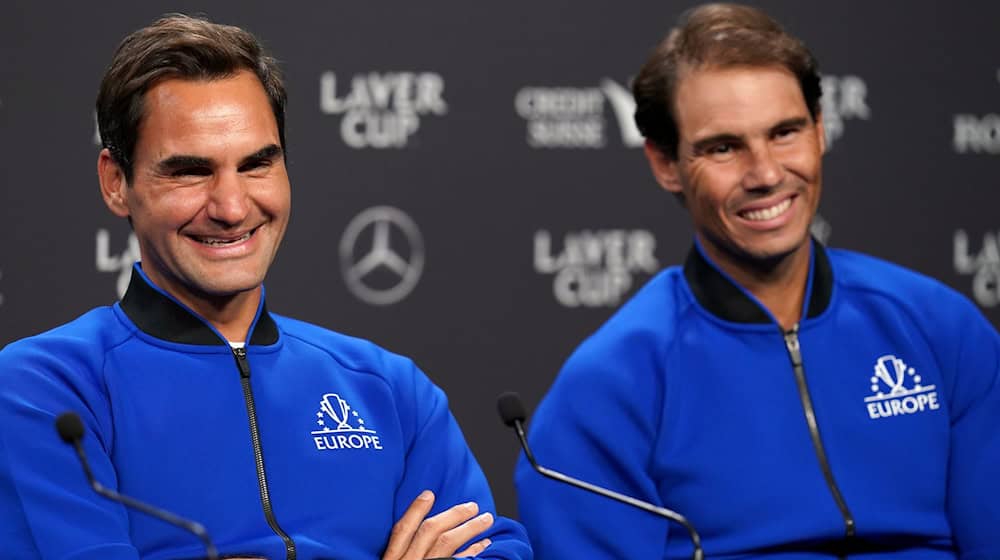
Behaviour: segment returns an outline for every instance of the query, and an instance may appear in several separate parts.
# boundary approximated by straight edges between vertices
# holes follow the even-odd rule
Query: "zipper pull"
[[[797,335],[799,326],[796,323],[792,328],[783,334],[786,346],[792,360],[793,366],[798,367],[802,366],[802,361],[799,340]]]
[[[246,349],[242,347],[232,349],[238,368],[239,368],[241,377],[246,378],[250,378],[250,370],[249,363],[247,359]]]

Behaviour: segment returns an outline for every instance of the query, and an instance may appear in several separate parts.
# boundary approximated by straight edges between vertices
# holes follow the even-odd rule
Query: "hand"
[[[426,518],[433,505],[435,497],[429,490],[425,490],[412,503],[393,528],[390,539],[382,560],[422,560],[431,558],[476,556],[492,543],[488,538],[479,540],[460,552],[456,553],[457,547],[492,526],[494,519],[489,512],[477,516],[478,504],[471,502],[457,505],[432,517]]]

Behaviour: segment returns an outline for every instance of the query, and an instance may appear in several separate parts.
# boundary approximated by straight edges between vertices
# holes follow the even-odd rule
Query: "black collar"
[[[743,323],[773,323],[771,316],[754,300],[709,262],[697,247],[691,247],[684,266],[684,275],[697,301],[706,309],[715,315],[725,320]],[[809,302],[805,319],[818,316],[829,306],[833,289],[833,274],[827,255],[821,244],[814,240],[812,244],[813,250],[813,261],[811,273],[811,289],[807,290]]]
[[[217,345],[224,342],[216,332],[201,318],[151,286],[136,264],[133,268],[129,286],[121,302],[121,309],[141,330],[156,338],[176,343],[198,345]],[[273,345],[278,339],[278,330],[263,301],[259,316],[248,343],[252,345]]]

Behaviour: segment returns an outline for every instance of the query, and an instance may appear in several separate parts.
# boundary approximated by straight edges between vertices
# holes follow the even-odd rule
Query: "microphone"
[[[688,531],[693,547],[692,560],[703,560],[704,554],[701,546],[700,537],[690,522],[683,516],[673,511],[569,476],[547,468],[538,464],[529,448],[524,429],[524,422],[527,415],[523,404],[518,394],[514,392],[505,392],[498,397],[497,405],[502,422],[515,430],[526,457],[534,469],[545,477],[559,481],[638,508],[648,512],[662,517],[681,525]]]
[[[57,417],[55,424],[58,434],[65,443],[73,445],[76,451],[84,472],[90,485],[99,495],[183,529],[197,536],[204,543],[208,560],[218,560],[218,553],[216,548],[203,525],[194,521],[188,520],[125,495],[120,494],[103,486],[94,477],[87,460],[82,445],[82,440],[84,436],[84,426],[79,416],[73,412],[66,412]]]

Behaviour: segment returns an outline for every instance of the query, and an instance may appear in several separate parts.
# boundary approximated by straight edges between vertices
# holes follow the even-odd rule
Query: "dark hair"
[[[133,171],[133,156],[144,111],[144,94],[161,80],[175,78],[197,80],[209,80],[230,77],[240,70],[251,70],[259,79],[269,99],[277,124],[281,146],[285,148],[284,117],[287,94],[276,60],[267,54],[252,34],[238,27],[218,24],[181,14],[169,14],[126,37],[119,46],[102,80],[96,104],[99,130],[103,145],[122,169],[127,181],[131,182]]]
[[[666,155],[676,160],[679,137],[674,110],[676,88],[684,74],[693,70],[739,66],[780,66],[791,72],[797,79],[810,114],[814,120],[820,112],[821,87],[817,61],[802,41],[788,34],[775,20],[756,8],[733,4],[707,4],[685,12],[678,23],[658,45],[641,69],[633,84],[633,95],[636,102],[635,121],[640,131]]]

